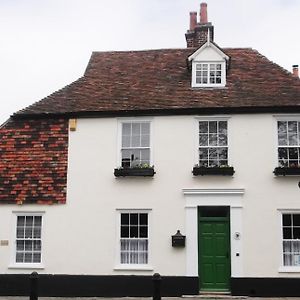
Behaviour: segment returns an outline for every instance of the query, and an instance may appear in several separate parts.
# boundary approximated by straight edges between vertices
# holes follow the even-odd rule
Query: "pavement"
[[[298,297],[279,297],[281,298],[270,297],[266,298],[262,297],[251,297],[235,296],[225,295],[227,296],[211,295],[197,295],[195,296],[172,297],[162,297],[162,300],[199,300],[210,299],[208,300],[214,299],[218,300],[222,299],[229,300],[237,300],[241,299],[256,300],[300,300],[300,296]],[[152,300],[152,297],[130,297],[116,298],[94,297],[74,297],[70,298],[66,297],[39,297],[38,300]],[[29,297],[1,296],[0,300],[29,300]]]

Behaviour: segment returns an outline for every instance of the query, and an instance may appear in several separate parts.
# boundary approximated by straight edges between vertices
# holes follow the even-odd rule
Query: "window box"
[[[293,175],[300,175],[300,167],[276,167],[273,172],[276,176],[280,176]]]
[[[228,176],[232,176],[235,172],[233,167],[203,167],[195,166],[192,172],[194,176],[197,176],[202,175],[200,176],[207,175],[219,175]]]
[[[153,177],[155,173],[155,172],[153,167],[147,167],[145,168],[120,168],[114,169],[114,175],[117,177],[136,176],[149,177]]]

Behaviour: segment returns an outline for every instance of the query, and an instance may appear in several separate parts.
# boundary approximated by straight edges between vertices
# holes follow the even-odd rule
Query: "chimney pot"
[[[207,10],[207,3],[204,3],[204,2],[200,4],[200,24],[204,24],[208,23]]]
[[[294,65],[292,66],[293,70],[293,76],[299,78],[299,66],[298,65]]]
[[[192,32],[195,28],[197,24],[197,12],[190,12],[190,29]]]

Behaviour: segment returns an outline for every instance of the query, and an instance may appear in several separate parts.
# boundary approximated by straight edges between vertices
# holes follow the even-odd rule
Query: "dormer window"
[[[191,63],[192,67],[191,80],[191,86],[194,88],[220,88],[225,87],[226,83],[226,66],[230,58],[218,47],[212,42],[207,42],[192,54],[188,59]]]

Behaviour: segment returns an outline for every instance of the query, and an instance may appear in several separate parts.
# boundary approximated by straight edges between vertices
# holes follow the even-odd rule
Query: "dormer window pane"
[[[202,85],[211,84],[221,84],[222,82],[222,68],[221,64],[210,63],[210,64],[204,63],[206,64],[198,63],[196,65],[196,73],[195,71],[196,79],[196,84]]]

